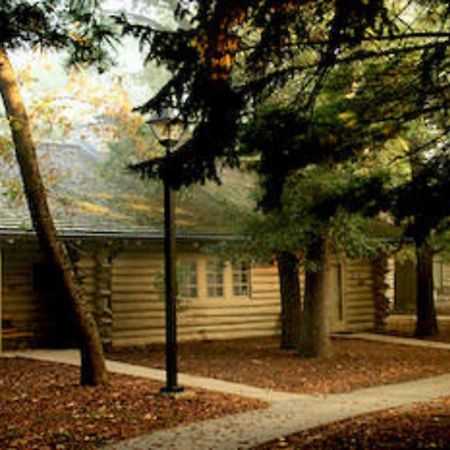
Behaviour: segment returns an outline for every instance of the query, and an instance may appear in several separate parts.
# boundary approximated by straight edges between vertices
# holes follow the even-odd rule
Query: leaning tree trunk
[[[280,345],[282,349],[293,349],[297,348],[298,344],[300,328],[301,296],[298,263],[298,258],[292,252],[280,252],[278,255],[278,267],[281,302],[281,341]]]
[[[430,245],[426,242],[416,244],[416,263],[417,285],[417,297],[416,326],[415,335],[418,337],[438,336],[438,326],[435,307],[433,294],[434,289],[433,284],[433,251]]]
[[[34,143],[32,137],[29,122],[14,71],[4,47],[0,46],[0,89],[8,119],[14,143],[17,161],[19,166],[25,193],[33,224],[42,248],[48,259],[54,263],[62,280],[66,299],[69,302],[78,326],[81,358],[81,384],[90,385],[97,385],[107,382],[107,375],[101,341],[96,324],[82,297],[82,292],[76,282],[72,263],[65,247],[58,238],[56,229],[48,206],[45,189],[41,177]]]
[[[301,319],[300,338],[298,348],[300,355],[306,357],[327,357],[331,356],[331,350],[329,334],[328,313],[328,305],[330,281],[330,258],[329,239],[327,235],[317,237],[308,247],[306,255],[305,290],[303,308]],[[314,266],[314,270],[309,266],[310,264]]]

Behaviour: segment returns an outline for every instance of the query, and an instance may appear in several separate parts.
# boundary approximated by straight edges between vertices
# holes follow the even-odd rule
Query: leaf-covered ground
[[[301,359],[292,351],[283,351],[279,349],[279,340],[275,338],[254,338],[224,341],[183,343],[179,347],[180,371],[200,375],[284,391],[304,393],[332,393],[349,391],[353,389],[409,380],[450,372],[450,351],[438,350],[346,339],[333,339],[334,356],[329,359]],[[147,347],[114,351],[107,357],[118,360],[158,368],[164,368],[164,348],[156,345]]]
[[[111,375],[109,386],[102,388],[82,387],[78,385],[78,369],[67,366],[16,358],[0,358],[0,449],[95,449],[109,441],[116,441],[184,423],[202,420],[265,406],[262,402],[200,390],[190,390],[188,394],[175,399],[158,395],[160,383],[138,378],[116,375]]]
[[[286,437],[281,437],[277,440],[257,447],[258,450],[265,450],[282,448],[289,449],[316,450],[344,450],[352,449],[356,450],[403,449],[450,449],[450,396],[434,402],[387,410],[334,423]]]
[[[386,330],[386,333],[392,335],[406,337],[414,337],[415,321],[414,317],[410,315],[403,316],[399,315],[395,315],[388,318]],[[447,317],[447,320],[438,320],[439,330],[439,335],[434,337],[426,338],[427,340],[431,340],[450,343],[450,318]]]

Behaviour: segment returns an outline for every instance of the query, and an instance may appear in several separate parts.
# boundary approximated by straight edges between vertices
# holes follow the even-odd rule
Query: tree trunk
[[[56,229],[48,206],[45,188],[43,184],[29,122],[14,71],[4,47],[0,46],[0,89],[8,119],[14,143],[16,156],[31,217],[40,244],[47,258],[54,263],[61,278],[64,289],[65,297],[62,301],[68,301],[75,317],[79,334],[81,361],[81,384],[88,385],[98,385],[107,382],[107,375],[101,341],[96,324],[87,306],[83,300],[81,289],[76,283],[75,278],[74,268],[64,245],[58,238]]]
[[[298,345],[300,327],[301,297],[298,264],[298,259],[292,252],[282,252],[278,254],[278,267],[281,302],[281,341],[280,345],[282,349],[295,349]]]
[[[430,245],[426,242],[416,244],[417,297],[416,324],[415,336],[422,337],[434,336],[438,335],[438,326],[433,294],[433,251]]]
[[[330,279],[330,259],[329,240],[327,236],[319,236],[308,246],[306,255],[307,267],[305,274],[305,291],[303,309],[301,318],[300,337],[298,348],[300,355],[306,357],[327,357],[331,356],[331,349],[329,336],[328,307]],[[314,270],[307,265],[314,264]]]

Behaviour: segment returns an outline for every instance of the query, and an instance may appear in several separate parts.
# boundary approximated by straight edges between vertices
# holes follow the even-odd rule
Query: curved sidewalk
[[[450,395],[450,374],[417,381],[359,390],[343,394],[336,394],[325,397],[308,397],[301,400],[288,400],[275,403],[267,409],[238,414],[160,431],[106,447],[105,450],[145,450],[149,449],[204,450],[228,450],[247,449],[274,439],[328,423],[379,410],[407,405],[416,402],[426,402],[445,395]]]

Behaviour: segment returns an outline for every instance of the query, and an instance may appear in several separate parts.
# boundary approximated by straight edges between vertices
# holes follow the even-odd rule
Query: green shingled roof
[[[136,175],[120,170],[108,179],[101,175],[101,156],[85,150],[82,146],[66,144],[49,144],[39,146],[39,157],[43,172],[52,178],[52,182],[47,184],[49,188],[49,203],[59,231],[67,234],[100,233],[109,234],[142,233],[157,235],[162,233],[163,207],[161,181],[142,181]],[[236,230],[235,223],[236,211],[249,211],[254,207],[251,198],[254,180],[252,176],[236,171],[228,170],[223,172],[221,185],[212,182],[188,188],[177,193],[176,208],[177,228],[181,234],[233,234]],[[28,212],[23,201],[19,204],[10,202],[5,195],[0,195],[0,229],[5,235],[9,232],[30,232],[32,228]],[[8,177],[18,177],[17,172],[8,171]],[[1,178],[5,177],[6,167]]]

